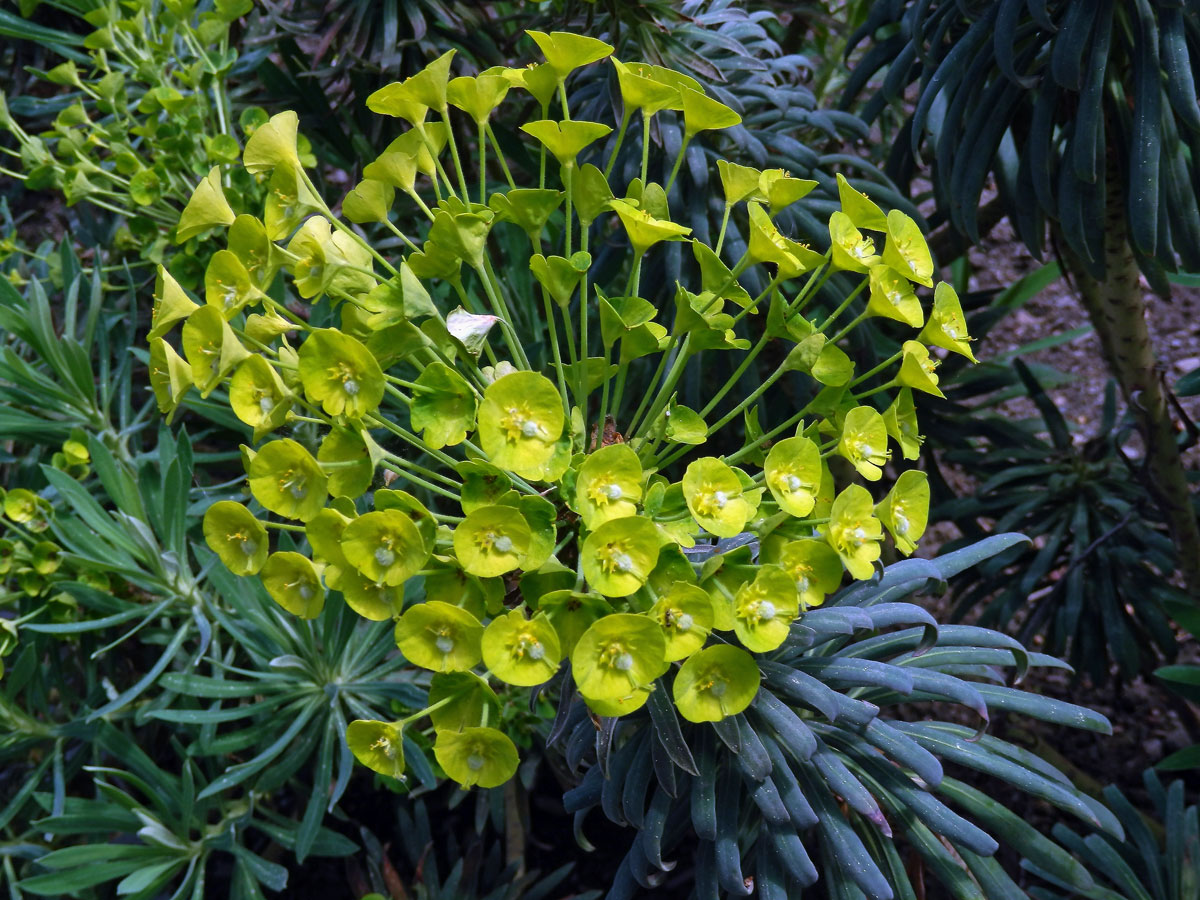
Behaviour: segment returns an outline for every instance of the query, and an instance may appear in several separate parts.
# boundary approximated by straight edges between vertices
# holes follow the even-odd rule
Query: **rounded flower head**
[[[483,577],[495,577],[519,568],[530,544],[531,534],[528,523],[515,507],[496,505],[476,508],[455,527],[453,540],[456,556],[467,573]]]
[[[785,237],[771,220],[766,210],[756,201],[748,204],[750,226],[748,251],[750,259],[757,262],[770,263],[777,265],[777,278],[790,279],[825,263],[824,257],[804,244]]]
[[[735,470],[719,459],[709,457],[693,461],[687,468],[682,483],[683,493],[689,510],[700,526],[715,536],[725,538],[732,537],[740,533],[754,513],[754,507],[743,495],[743,485]]]
[[[753,652],[768,652],[777,648],[786,640],[791,622],[799,612],[799,601],[795,583],[781,567],[764,564],[759,570],[754,580],[740,588],[734,599],[734,630],[742,644]]]
[[[208,508],[203,519],[203,529],[207,543],[231,572],[238,575],[252,575],[261,571],[270,551],[267,530],[244,505],[230,501],[219,501]]]
[[[919,301],[908,281],[900,274],[887,265],[875,265],[869,271],[870,297],[867,307],[867,314],[893,319],[904,323],[914,328],[919,328],[923,324],[924,314]]]
[[[438,672],[464,671],[473,668],[481,659],[481,638],[484,630],[482,624],[467,610],[442,601],[429,600],[412,606],[398,620],[395,630],[395,640],[402,654],[415,665]]]
[[[918,458],[923,438],[919,431],[911,388],[901,388],[893,402],[883,414],[887,432],[900,446],[904,459],[913,460]]]
[[[559,639],[548,618],[542,613],[528,621],[520,610],[514,610],[493,620],[484,631],[481,644],[484,663],[495,676],[506,683],[518,686],[534,686],[546,682],[556,673],[561,656]]]
[[[193,237],[215,227],[227,226],[233,223],[236,217],[224,195],[221,183],[221,175],[219,167],[213,167],[205,178],[198,183],[182,213],[176,228],[175,241],[178,245],[185,243]]]
[[[323,609],[325,592],[316,569],[308,558],[298,553],[288,551],[271,554],[259,574],[269,594],[283,608],[302,618],[315,618]]]
[[[367,513],[349,523],[343,532],[342,549],[347,561],[365,577],[375,582],[393,586],[401,584],[422,568],[430,553],[416,525],[408,515],[398,509],[386,509]]]
[[[918,337],[919,341],[960,354],[973,362],[977,362],[968,344],[973,339],[969,336],[966,322],[957,293],[951,285],[945,282],[940,282],[935,289],[933,306],[929,320]]]
[[[703,646],[713,625],[714,617],[713,607],[707,592],[699,586],[685,582],[676,582],[659,600],[651,610],[649,614],[662,628],[667,638],[666,661],[674,661],[687,658]]]
[[[781,508],[790,515],[800,518],[807,516],[812,512],[821,480],[822,472],[820,451],[816,443],[805,437],[797,436],[780,441],[772,447],[765,460],[764,467],[766,485]]]
[[[609,520],[635,515],[637,502],[641,500],[643,471],[636,452],[626,444],[613,444],[601,448],[589,455],[580,467],[576,482],[575,505],[587,527],[593,529]]]
[[[251,355],[238,368],[231,379],[229,390],[230,405],[239,419],[254,428],[256,439],[282,426],[292,405],[292,395],[274,369],[261,355]]]
[[[852,463],[861,476],[875,482],[883,476],[881,466],[885,464],[890,455],[887,445],[887,431],[882,415],[872,407],[860,406],[849,411],[846,415],[837,451]]]
[[[583,696],[600,700],[617,700],[632,696],[636,691],[646,688],[667,670],[666,639],[662,628],[653,620],[645,616],[627,613],[608,615],[594,623],[580,638],[571,655],[572,672],[579,691]]]
[[[368,768],[380,774],[402,780],[405,766],[402,731],[399,723],[388,723],[372,720],[356,720],[349,723],[346,734],[347,744],[357,760]]]
[[[155,338],[150,341],[149,368],[149,379],[160,412],[165,413],[169,424],[183,397],[194,385],[191,366],[181,357],[173,347],[162,338]]]
[[[37,518],[45,503],[36,493],[24,488],[16,488],[1,494],[3,500],[3,513],[5,517],[19,524],[31,523]]]
[[[658,560],[660,541],[658,530],[650,520],[637,516],[609,520],[586,537],[581,550],[583,573],[592,589],[608,597],[625,597],[637,591],[646,581]]]
[[[562,398],[551,381],[540,374],[529,372],[515,372],[499,378],[487,387],[478,413],[478,432],[482,448],[496,466],[526,478],[541,479],[548,477],[556,443],[561,435],[565,424]]]
[[[146,339],[152,341],[167,334],[177,322],[185,320],[199,307],[186,293],[165,267],[159,264],[154,293],[154,302],[152,314],[152,327]]]
[[[729,645],[714,645],[695,653],[684,663],[675,677],[673,691],[676,707],[685,719],[694,723],[719,721],[746,709],[758,691],[760,675],[753,657],[743,649]]]
[[[438,732],[434,747],[435,758],[447,775],[465,788],[477,785],[484,788],[498,787],[510,779],[516,772],[519,762],[519,756],[514,743],[504,733],[492,728],[474,727],[458,732],[445,730]]]
[[[927,528],[930,499],[930,492],[927,473],[911,468],[900,475],[892,489],[876,508],[876,514],[893,537],[898,550],[905,555],[910,555],[916,548],[916,543]]]
[[[867,273],[870,268],[881,261],[875,250],[875,245],[872,239],[863,235],[855,226],[848,216],[841,212],[833,212],[830,217],[829,226],[832,245],[832,262],[835,269],[863,273]]]
[[[802,609],[819,606],[824,602],[825,597],[839,587],[843,574],[843,568],[837,552],[825,541],[814,539],[804,539],[790,542],[782,547],[778,561],[780,566],[794,582]]]
[[[879,521],[873,514],[874,506],[870,493],[861,485],[850,485],[840,493],[834,501],[827,530],[827,539],[852,577],[862,580],[870,578],[874,571],[873,563],[881,554],[882,527]]]
[[[901,366],[897,379],[898,384],[940,397],[945,397],[938,386],[938,377],[936,373],[938,361],[931,358],[927,348],[918,341],[909,340],[902,345],[903,354]]]
[[[933,261],[926,241],[919,227],[914,220],[899,210],[893,210],[888,213],[886,222],[887,240],[883,254],[883,262],[907,279],[927,287],[933,287],[932,275],[934,268]]]
[[[486,717],[494,721],[499,721],[500,707],[499,698],[484,679],[472,672],[450,672],[434,674],[431,679],[428,695],[428,701],[431,707],[429,717],[436,731],[460,731],[467,728],[480,726]]]
[[[263,507],[282,516],[307,522],[325,506],[327,480],[318,463],[302,445],[290,439],[270,441],[260,449],[247,466],[249,485],[253,495]]]
[[[382,371],[377,360],[358,340],[335,329],[320,329],[311,333],[299,349],[299,371],[305,393],[312,402],[319,402],[328,415],[345,415],[359,419],[378,407],[384,392],[384,380]]]

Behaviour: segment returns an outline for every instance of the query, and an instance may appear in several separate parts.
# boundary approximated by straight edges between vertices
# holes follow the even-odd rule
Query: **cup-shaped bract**
[[[816,539],[803,539],[786,543],[780,550],[778,564],[792,578],[799,596],[801,609],[820,606],[828,595],[837,590],[842,580],[844,570],[838,554],[827,542]]]
[[[787,637],[791,623],[799,611],[799,600],[794,581],[781,567],[774,565],[761,565],[753,581],[742,586],[735,596],[733,605],[735,633],[743,646],[754,652],[764,653],[776,649]]]
[[[898,210],[892,210],[887,214],[886,225],[887,237],[882,256],[882,262],[906,278],[926,287],[933,287],[932,275],[934,270],[933,261],[925,238],[920,228],[912,218]]]
[[[692,723],[715,722],[743,711],[751,702],[758,691],[760,674],[753,657],[742,648],[730,645],[714,645],[699,651],[687,659],[676,674],[673,686],[673,696],[680,715]]]
[[[697,585],[682,581],[674,583],[659,599],[649,612],[650,617],[659,623],[667,639],[665,658],[672,662],[686,658],[702,648],[714,624],[714,615],[712,603],[707,592]]]
[[[321,582],[320,576],[311,560],[295,551],[274,552],[269,556],[259,574],[263,584],[272,598],[287,611],[302,618],[315,618],[323,609],[325,598],[325,590]]]
[[[914,328],[920,328],[924,321],[924,315],[920,302],[906,278],[886,264],[872,266],[869,273],[870,294],[867,309],[868,315],[890,318],[904,323]]]
[[[741,532],[754,513],[754,506],[743,494],[743,485],[736,471],[722,460],[706,457],[692,462],[688,467],[683,478],[683,493],[689,510],[700,526],[715,536],[724,538],[733,537]]]
[[[585,538],[581,550],[583,574],[591,588],[607,597],[618,598],[633,594],[645,583],[658,560],[662,537],[652,521],[639,515],[610,520],[600,525]]]
[[[614,50],[613,46],[601,40],[583,35],[566,32],[553,32],[548,34],[532,29],[525,32],[538,46],[556,75],[560,80],[564,79],[574,70],[609,57]]]
[[[185,357],[192,368],[192,378],[202,396],[207,396],[225,376],[251,355],[241,343],[220,311],[213,306],[203,306],[192,313],[183,325],[182,342]]]
[[[346,737],[347,745],[357,760],[366,767],[380,774],[402,780],[405,767],[402,730],[400,724],[371,720],[354,720],[347,726]]]
[[[211,258],[205,274],[205,291],[207,304],[216,307],[227,320],[231,320],[247,305],[257,301],[261,295],[253,283],[248,272],[238,256],[229,250],[219,250]]]
[[[511,506],[493,505],[476,508],[455,527],[453,542],[455,553],[464,570],[470,574],[482,577],[492,577],[501,575],[521,567],[531,539],[530,527],[518,509]]]
[[[643,492],[642,486],[643,470],[636,452],[626,444],[614,444],[598,449],[587,457],[579,469],[576,481],[575,506],[588,528],[594,529],[608,520],[635,515]]]
[[[157,271],[151,329],[147,335],[147,340],[152,342],[156,339],[168,333],[176,323],[185,320],[199,308],[164,266],[159,265]]]
[[[837,553],[846,569],[854,579],[864,580],[870,578],[874,572],[874,562],[881,556],[882,525],[874,515],[874,503],[868,490],[860,485],[849,485],[834,500],[827,529],[827,539],[830,545]]]
[[[539,120],[521,125],[521,130],[538,140],[555,158],[561,166],[567,168],[574,167],[576,158],[587,146],[613,131],[610,126],[599,123],[577,120]]]
[[[385,386],[384,376],[377,360],[361,342],[337,329],[327,328],[312,331],[299,349],[299,372],[306,396],[313,402],[319,403],[328,415],[345,415],[352,418],[360,418],[374,411],[382,400]]]
[[[208,174],[198,183],[182,213],[176,228],[175,240],[181,244],[212,228],[231,225],[236,217],[224,194],[219,167],[213,167]]]
[[[402,654],[413,664],[437,672],[467,671],[482,660],[481,639],[484,628],[477,618],[465,609],[442,601],[428,600],[410,607],[399,619],[395,628],[395,640]]]
[[[597,620],[581,635],[571,654],[572,673],[580,693],[586,697],[601,700],[616,700],[633,695],[636,691],[648,688],[669,667],[666,658],[666,636],[661,626],[649,617],[628,613],[616,613]]]
[[[876,515],[892,535],[899,551],[907,556],[916,549],[916,543],[924,533],[927,526],[930,501],[930,491],[927,473],[911,468],[902,473],[884,499],[876,506]]]
[[[291,171],[298,171],[301,167],[297,143],[298,137],[298,115],[290,110],[275,115],[266,123],[259,126],[249,138],[242,155],[243,165],[250,174],[263,174],[280,168]]]
[[[549,476],[557,442],[562,434],[565,422],[562,398],[552,382],[538,373],[523,371],[509,374],[495,380],[485,390],[478,414],[478,436],[483,449],[494,465],[525,478],[542,479]]]
[[[767,454],[764,465],[765,483],[782,510],[795,517],[803,518],[812,512],[820,485],[822,474],[820,450],[816,443],[807,437],[798,436],[782,440],[775,444]]]
[[[501,786],[515,774],[519,763],[519,757],[515,744],[505,733],[491,727],[476,727],[455,731],[444,730],[438,732],[434,747],[435,758],[447,775],[465,788],[475,786],[490,788]]]
[[[366,432],[347,427],[334,426],[324,437],[318,450],[317,459],[328,470],[328,491],[331,496],[353,498],[361,496],[370,486],[375,474],[375,461],[368,443],[370,439]]]
[[[919,431],[911,388],[905,387],[898,391],[892,403],[883,414],[888,435],[896,441],[901,448],[903,458],[909,460],[918,459],[923,438]]]
[[[867,273],[870,267],[880,263],[881,259],[876,253],[874,240],[869,237],[864,236],[847,215],[841,212],[833,212],[829,220],[829,228],[831,240],[832,262],[835,269],[861,273]]]
[[[559,590],[549,591],[538,598],[538,612],[546,615],[559,638],[561,652],[567,657],[571,654],[580,636],[598,620],[613,613],[612,605],[605,599],[595,594],[583,593],[564,588]]]
[[[369,580],[393,586],[400,585],[419,571],[429,557],[430,550],[410,516],[397,509],[377,509],[355,519],[346,526],[342,536],[342,551],[347,561]]]
[[[837,452],[853,464],[858,473],[870,481],[878,481],[882,476],[882,467],[891,455],[887,445],[887,430],[882,415],[872,407],[859,406],[850,410],[845,416]]]
[[[191,365],[167,342],[162,337],[150,340],[149,378],[159,411],[167,415],[167,422],[170,422],[182,398],[194,385]]]
[[[842,174],[838,173],[836,177],[842,212],[856,228],[882,232],[888,230],[888,219],[879,206],[862,192],[854,188]]]
[[[937,385],[939,380],[936,371],[939,362],[931,357],[927,347],[919,341],[909,340],[902,345],[902,358],[900,370],[896,378],[897,384],[934,395],[940,398],[945,396]]]
[[[269,541],[266,529],[244,505],[231,501],[218,501],[205,512],[203,523],[203,531],[208,545],[232,573],[239,575],[253,575],[260,571],[267,560],[270,550]]]
[[[636,256],[641,256],[651,247],[660,242],[665,241],[679,240],[691,233],[691,228],[655,216],[646,210],[635,206],[626,200],[614,199],[608,202],[610,207],[617,215],[625,229]]]
[[[253,428],[256,440],[283,425],[292,406],[292,395],[276,371],[263,356],[255,354],[248,357],[238,368],[230,380],[229,391],[230,406],[239,419]]]
[[[528,620],[521,610],[513,610],[504,615],[494,618],[485,629],[481,644],[484,665],[500,680],[516,686],[533,686],[545,683],[556,673],[562,655],[558,636],[546,615],[540,613]]]
[[[290,438],[270,441],[256,453],[247,466],[247,472],[251,493],[263,507],[282,516],[306,522],[317,514],[325,505],[327,494],[327,479],[319,464],[302,445]]]
[[[960,354],[973,362],[977,362],[970,348],[971,338],[968,333],[967,325],[957,293],[948,282],[939,282],[935,289],[933,305],[929,319],[918,338],[920,342],[935,346]]]

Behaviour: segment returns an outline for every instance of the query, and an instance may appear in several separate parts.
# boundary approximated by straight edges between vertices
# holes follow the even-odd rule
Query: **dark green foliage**
[[[1054,885],[1054,889],[1036,888],[1030,893],[1039,900],[1086,897],[1090,900],[1107,900],[1118,897],[1146,900],[1181,900],[1195,896],[1200,882],[1200,812],[1195,805],[1185,805],[1185,787],[1183,781],[1174,781],[1165,787],[1152,769],[1143,773],[1143,783],[1155,816],[1152,821],[1138,811],[1121,791],[1111,786],[1104,789],[1104,800],[1125,829],[1126,840],[1116,840],[1108,834],[1095,832],[1081,835],[1061,824],[1054,827],[1053,836],[1070,850],[1075,857],[1097,875],[1096,885],[1088,887],[1049,871],[1032,859],[1023,860],[1023,867]]]
[[[1111,385],[1096,438],[1077,446],[1064,417],[1030,370],[1019,359],[1012,365],[1041,417],[1024,423],[994,421],[990,441],[978,447],[948,447],[943,460],[963,468],[981,483],[973,495],[945,501],[936,514],[957,523],[964,533],[961,544],[968,544],[984,533],[978,522],[994,522],[997,530],[1019,530],[1036,541],[994,558],[960,579],[955,618],[977,611],[979,624],[1001,628],[1016,622],[1016,634],[1023,642],[1044,634],[1047,653],[1063,655],[1098,681],[1107,681],[1112,664],[1125,679],[1151,667],[1161,658],[1174,656],[1177,644],[1167,612],[1184,597],[1168,580],[1174,568],[1174,547],[1158,526],[1137,476],[1137,464],[1123,453],[1130,427],[1116,421],[1114,392]]]
[[[646,711],[593,725],[581,704],[564,695],[550,741],[582,780],[564,799],[582,835],[589,810],[599,807],[606,817],[637,832],[607,897],[624,899],[661,884],[676,863],[694,867],[695,898],[755,894],[791,898],[821,879],[829,896],[914,897],[898,841],[904,840],[920,855],[929,876],[964,895],[997,898],[1016,895],[1020,890],[993,858],[999,839],[1080,887],[1091,885],[1089,876],[1063,846],[1027,828],[1013,827],[1011,812],[943,773],[943,763],[1003,780],[1121,841],[1122,825],[1105,807],[1075,789],[1063,775],[1019,747],[982,734],[992,712],[1003,710],[1106,734],[1109,722],[1089,710],[1005,686],[1002,671],[1015,668],[1017,680],[1032,666],[1063,665],[995,632],[968,626],[942,626],[907,599],[1025,542],[1017,535],[1000,535],[932,561],[908,560],[888,567],[880,580],[847,588],[826,606],[807,613],[783,647],[759,661],[764,678],[758,697],[745,713],[712,725],[681,727],[668,702],[648,702]],[[937,719],[906,721],[893,710],[898,704],[935,702],[960,706],[979,729]]]
[[[993,3],[901,0],[874,4],[867,22],[850,39],[850,48],[864,48],[841,101],[849,108],[874,84],[862,112],[868,120],[877,119],[914,84],[917,88],[915,109],[905,114],[887,166],[896,182],[909,185],[921,160],[931,162],[939,215],[974,243],[980,238],[977,212],[989,174],[994,174],[1006,208],[1024,242],[1037,255],[1045,248],[1045,222],[1052,220],[1074,254],[1099,278],[1104,272],[1102,247],[1106,168],[1116,167],[1125,186],[1132,245],[1145,271],[1162,283],[1161,270],[1174,271],[1178,260],[1190,271],[1200,267],[1200,188],[1194,158],[1200,147],[1200,118],[1194,85],[1200,65],[1200,11],[1194,3],[1171,0],[1064,0],[1060,2],[1001,0]]]

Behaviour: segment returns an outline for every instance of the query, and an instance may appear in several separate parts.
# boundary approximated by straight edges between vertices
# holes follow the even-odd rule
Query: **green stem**
[[[641,180],[644,187],[646,185],[648,177],[648,163],[651,125],[652,117],[645,114],[643,109],[643,130],[642,141]]]
[[[493,130],[489,123],[486,127],[486,132],[501,166],[504,175],[511,189],[515,189],[516,185],[503,153],[496,138]]]
[[[685,157],[686,151],[691,140],[691,136],[685,136],[674,164],[664,191],[669,195],[671,189],[680,169]]]
[[[604,177],[607,179],[611,173],[626,134],[627,128],[632,116],[633,109],[627,106],[624,110],[622,119],[614,146],[604,171]]]
[[[468,189],[464,171],[458,151],[452,125],[450,119],[448,106],[444,106],[439,111],[447,131],[449,145],[462,197],[465,201],[469,201]]]
[[[818,332],[824,332],[851,304],[869,283],[867,279],[863,279],[859,284],[843,301],[834,311],[817,329]]]

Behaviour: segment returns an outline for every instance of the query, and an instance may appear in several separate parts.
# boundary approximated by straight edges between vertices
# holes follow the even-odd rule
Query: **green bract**
[[[434,747],[435,758],[448,776],[465,788],[477,785],[486,788],[497,787],[510,779],[516,771],[519,761],[517,750],[511,739],[501,731],[486,727],[471,727],[458,732],[445,730],[439,731]]]
[[[356,720],[349,723],[346,734],[346,742],[357,760],[377,773],[399,779],[403,778],[405,763],[402,731],[399,724],[370,720]]]
[[[401,584],[417,572],[428,558],[430,552],[410,516],[397,509],[371,511],[349,523],[342,534],[342,551],[347,561],[369,580],[394,586]]]
[[[787,543],[782,548],[778,561],[781,568],[793,579],[802,609],[821,605],[827,595],[833,593],[842,582],[843,568],[837,552],[826,542],[814,539],[805,539]]]
[[[635,691],[648,688],[668,667],[666,656],[666,638],[662,627],[653,620],[644,616],[629,614],[613,614],[598,620],[581,635],[571,654],[572,673],[581,694],[591,699],[613,701],[632,696]]]
[[[876,513],[895,541],[897,549],[905,555],[911,554],[916,548],[916,543],[923,534],[927,525],[930,500],[930,490],[926,473],[916,470],[908,470],[901,474],[886,497],[876,508]]]
[[[684,582],[676,582],[659,600],[650,611],[650,616],[659,623],[667,637],[665,657],[668,662],[685,659],[703,646],[713,625],[714,617],[713,608],[708,593],[698,586]]]
[[[244,505],[230,501],[220,501],[209,507],[204,516],[203,529],[207,544],[233,573],[239,575],[255,575],[266,562],[270,548],[266,529]]]
[[[500,700],[484,679],[470,672],[437,673],[431,679],[428,698],[430,706],[429,716],[436,731],[460,731],[466,728],[477,727],[489,720],[498,721],[500,710]]]
[[[269,594],[283,608],[302,618],[315,618],[324,607],[325,593],[318,573],[310,559],[298,553],[286,551],[271,554],[261,568],[261,578]]]
[[[310,400],[320,404],[328,414],[359,418],[375,410],[382,399],[384,391],[384,377],[377,361],[359,341],[334,329],[322,329],[312,332],[299,349],[299,372],[305,393]]]
[[[890,456],[887,446],[887,429],[882,415],[872,407],[860,406],[851,410],[846,414],[837,451],[852,463],[860,474],[868,480],[877,481],[882,477],[882,466]]]
[[[284,517],[307,521],[316,515],[325,505],[327,480],[319,464],[303,446],[290,438],[268,442],[249,461],[247,472],[251,492],[263,507]]]
[[[497,576],[521,567],[524,556],[530,547],[531,534],[529,525],[516,508],[508,506],[485,506],[473,510],[455,529],[453,543],[456,556],[466,572],[483,577]]]
[[[881,554],[880,542],[882,535],[882,528],[878,519],[873,516],[874,504],[869,492],[859,485],[850,485],[837,496],[832,507],[827,532],[829,544],[837,552],[848,572],[856,579],[869,579],[874,571],[873,563]]]
[[[506,683],[521,686],[534,686],[548,681],[556,672],[561,655],[558,636],[545,614],[539,614],[529,621],[520,610],[514,610],[505,615],[494,619],[485,629],[482,640],[483,662],[495,676]]]
[[[466,610],[442,601],[429,600],[409,608],[398,620],[395,630],[397,646],[407,659],[417,665],[439,672],[467,671],[482,659],[481,640],[484,629],[476,617]]]
[[[676,675],[673,686],[674,699],[681,715],[690,722],[715,722],[743,711],[753,699],[759,688],[760,674],[752,656],[740,648],[727,645],[714,645],[698,652],[685,661]]]
[[[767,456],[764,464],[765,482],[771,493],[782,509],[791,515],[801,518],[810,514],[814,506],[822,475],[820,450],[812,440],[804,437],[793,437],[781,441],[773,446]]]
[[[609,520],[634,515],[642,495],[642,467],[636,453],[625,444],[612,444],[589,455],[580,468],[576,482],[575,504],[586,526],[593,529]]]
[[[743,485],[735,470],[720,460],[713,458],[699,459],[689,465],[683,479],[683,492],[689,510],[701,526],[718,537],[731,537],[740,533],[754,512],[754,507],[743,495]]]
[[[550,476],[550,464],[565,421],[561,398],[551,381],[539,374],[531,372],[515,372],[498,379],[486,388],[479,410],[479,437],[484,450],[495,465],[526,478],[542,479]]]
[[[581,548],[583,574],[592,588],[605,596],[617,598],[631,595],[646,582],[658,559],[661,539],[657,529],[650,520],[638,516],[608,520],[587,536]]]

